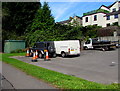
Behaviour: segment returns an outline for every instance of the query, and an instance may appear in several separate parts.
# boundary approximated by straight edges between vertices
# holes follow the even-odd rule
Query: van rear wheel
[[[62,52],[61,55],[63,58],[66,56],[65,52]]]

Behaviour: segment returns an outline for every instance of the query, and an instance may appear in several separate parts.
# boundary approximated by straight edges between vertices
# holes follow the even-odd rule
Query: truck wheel
[[[102,48],[102,51],[105,51],[105,48]]]
[[[53,55],[53,58],[56,58],[56,53],[53,53],[52,57]]]
[[[115,50],[117,48],[116,45],[113,49]]]
[[[63,58],[66,56],[65,52],[62,52],[61,55]]]
[[[39,53],[38,57],[40,58],[44,57],[42,55],[42,53]]]
[[[102,51],[105,51],[110,49],[108,47],[104,47],[103,49],[102,47]]]
[[[110,49],[107,47],[103,48],[105,49],[105,51]]]
[[[88,50],[88,47],[86,46],[85,45],[84,50]]]

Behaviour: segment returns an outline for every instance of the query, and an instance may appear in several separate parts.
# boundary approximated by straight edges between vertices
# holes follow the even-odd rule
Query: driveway
[[[31,62],[32,57],[27,57],[21,56],[13,57],[15,58],[30,64],[36,65],[41,67],[49,69],[66,74],[82,78],[87,80],[96,82],[101,83],[107,84],[114,83],[118,83],[118,49],[110,51],[108,51],[102,52],[104,51],[94,50],[86,50],[81,52],[81,56],[77,57],[71,57],[63,58],[59,57],[55,58],[51,58],[51,60],[49,61],[45,61],[42,59],[38,59],[38,62]]]

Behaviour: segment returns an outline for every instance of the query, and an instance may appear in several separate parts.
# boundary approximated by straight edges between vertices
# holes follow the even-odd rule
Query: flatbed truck
[[[96,39],[98,38],[92,38],[94,39],[90,38],[84,43],[83,48],[86,49],[100,49],[104,51],[112,49],[116,49],[116,43],[114,43],[110,41],[106,41],[102,40],[103,41]]]

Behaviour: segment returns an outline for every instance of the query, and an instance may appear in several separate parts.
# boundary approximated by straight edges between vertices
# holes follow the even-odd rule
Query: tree
[[[90,25],[83,27],[82,31],[85,38],[86,37],[94,38],[98,36],[97,34],[97,30],[102,27],[100,26],[93,25]]]
[[[16,36],[20,36],[26,33],[25,32],[25,31],[28,25],[31,24],[35,14],[38,9],[40,8],[41,4],[38,2],[3,2],[2,5],[3,10],[2,8],[3,15],[2,20],[2,28],[4,33],[4,31],[12,33],[14,32],[16,35]]]
[[[52,15],[51,16],[51,11],[48,5],[48,3],[44,2],[44,6],[43,4],[42,8],[39,9],[36,14],[32,24],[30,27],[30,31],[35,32],[33,31],[40,30],[46,30],[44,31],[51,30],[53,28],[55,21],[54,23],[54,19]]]
[[[71,27],[73,28],[67,31],[63,34],[64,38],[69,40],[70,39],[79,39],[83,36],[82,35],[81,27],[77,27],[79,26],[75,27]]]
[[[35,13],[35,18],[34,18],[32,23],[27,30],[27,37],[26,41],[29,42],[27,44],[31,46],[32,45],[34,45],[32,44],[38,41],[45,41],[52,40],[53,36],[53,34],[54,30],[53,30],[55,22],[54,23],[54,18],[51,13],[50,6],[49,8],[48,3],[44,2],[44,5],[38,10],[37,11],[36,15]]]

